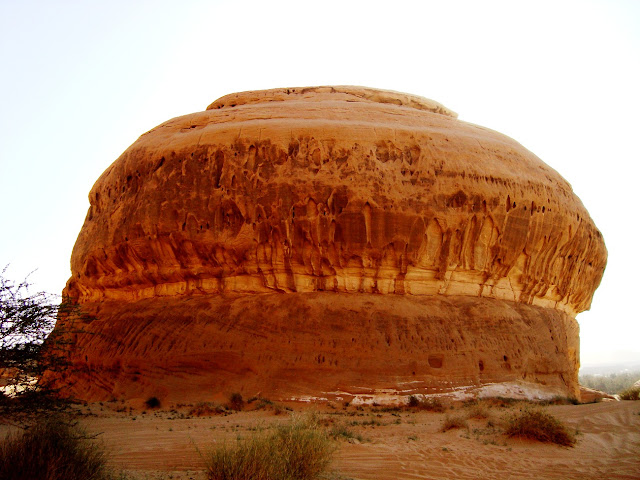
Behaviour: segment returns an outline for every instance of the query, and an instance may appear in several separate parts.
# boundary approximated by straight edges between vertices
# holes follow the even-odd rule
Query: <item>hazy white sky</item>
[[[564,176],[571,184],[603,234],[609,251],[608,267],[590,311],[580,314],[583,365],[618,359],[640,359],[640,325],[637,305],[640,258],[635,250],[640,235],[636,205],[640,164],[637,142],[640,136],[640,0],[476,1],[291,1],[28,1],[0,0],[0,266],[11,263],[8,276],[17,280],[37,268],[30,278],[38,290],[60,292],[70,274],[69,257],[89,205],[86,195],[101,173],[141,134],[169,118],[201,110],[218,97],[235,91],[311,85],[351,84],[403,91],[435,99],[459,113],[459,119],[492,128],[516,139]]]

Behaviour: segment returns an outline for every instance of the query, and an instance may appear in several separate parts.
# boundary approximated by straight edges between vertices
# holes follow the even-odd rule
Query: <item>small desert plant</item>
[[[254,401],[258,401],[255,407],[256,410],[262,410],[267,408],[273,406],[273,402],[271,400],[264,398],[259,397],[254,400]],[[250,403],[252,402],[247,402]]]
[[[468,428],[468,424],[464,418],[455,416],[453,417],[447,415],[440,429],[441,432],[445,432],[453,429],[464,428]]]
[[[640,387],[635,387],[625,390],[620,393],[620,398],[623,400],[640,400]]]
[[[522,437],[544,442],[554,443],[565,446],[573,446],[576,441],[575,436],[568,431],[567,427],[553,416],[541,410],[535,409],[526,409],[512,416],[508,421],[505,434],[510,437]]]
[[[445,411],[446,407],[440,399],[434,398],[430,398],[421,402],[418,408],[422,410],[432,411],[434,412],[441,413]]]
[[[189,410],[188,416],[205,416],[220,415],[224,415],[228,413],[224,406],[216,404],[212,402],[199,402],[193,407]]]
[[[374,418],[368,418],[370,419],[359,421],[355,420],[351,422],[352,427],[353,426],[368,426],[373,427],[382,426],[384,425],[381,421]]]
[[[258,396],[254,396],[247,400],[247,404],[255,404],[253,407],[254,410],[272,410],[275,415],[279,415],[291,410],[290,408],[286,407],[275,402],[267,398],[260,397]]]
[[[222,445],[213,450],[206,460],[209,480],[258,480],[267,479],[290,480],[310,480],[318,478],[328,467],[335,447],[328,434],[311,419],[297,419],[288,424],[276,426],[274,431],[260,433],[246,439],[240,439],[235,446]]]
[[[4,480],[104,480],[117,478],[107,468],[104,450],[82,429],[59,418],[53,417],[35,424],[23,432],[10,435],[0,444],[0,478]]]
[[[154,396],[147,399],[145,403],[147,407],[151,409],[158,408],[160,405],[160,400],[156,397]]]
[[[430,398],[422,399],[416,396],[411,395],[408,400],[408,407],[417,409],[436,412],[441,413],[445,411],[445,407],[441,400],[437,398]]]
[[[239,411],[243,409],[245,403],[241,394],[236,392],[237,393],[232,393],[229,397],[229,402],[228,404],[230,409],[234,410]]]
[[[390,413],[394,414],[395,412],[399,412],[403,410],[403,407],[398,405],[388,405],[373,410],[376,412]],[[410,400],[412,396],[411,395]]]
[[[482,400],[489,405],[494,406],[502,408],[509,408],[522,401],[514,398],[497,396],[495,397],[487,397]]]
[[[337,440],[345,440],[349,441],[356,440],[360,442],[364,442],[364,437],[361,435],[354,432],[345,424],[337,424],[329,427],[328,433],[331,437]]]
[[[539,402],[540,405],[579,405],[581,402],[574,397],[553,396],[553,398]]]
[[[487,408],[484,404],[480,403],[476,403],[471,405],[470,406],[468,412],[468,418],[473,419],[485,419],[489,418],[490,414]]]

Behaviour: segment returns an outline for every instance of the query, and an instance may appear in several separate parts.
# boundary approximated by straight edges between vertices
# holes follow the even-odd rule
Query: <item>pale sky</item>
[[[271,1],[30,1],[0,0],[0,226],[0,267],[11,263],[7,276],[21,280],[30,270],[34,289],[60,293],[70,275],[69,258],[89,206],[87,194],[98,177],[140,134],[173,117],[199,111],[221,95],[245,90],[318,85],[357,85],[402,91],[434,99],[459,113],[459,119],[494,129],[514,138],[569,180],[603,234],[609,253],[608,266],[590,312],[580,313],[582,364],[640,359],[640,319],[636,303],[640,256],[635,252],[640,230],[635,206],[640,170],[638,141],[640,134],[640,0],[475,1]]]

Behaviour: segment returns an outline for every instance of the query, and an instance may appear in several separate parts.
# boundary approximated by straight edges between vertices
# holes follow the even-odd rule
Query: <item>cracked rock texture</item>
[[[568,183],[560,175],[512,139],[491,130],[458,120],[456,114],[436,102],[418,96],[358,87],[312,87],[238,93],[222,97],[200,112],[172,119],[144,134],[103,173],[89,193],[90,208],[71,257],[72,274],[65,291],[96,319],[85,324],[71,352],[77,370],[73,393],[86,399],[150,397],[197,400],[225,396],[234,391],[278,398],[307,395],[322,397],[372,389],[433,392],[464,385],[517,380],[541,383],[563,394],[578,396],[579,338],[575,315],[588,308],[606,265],[606,251],[602,236]]]

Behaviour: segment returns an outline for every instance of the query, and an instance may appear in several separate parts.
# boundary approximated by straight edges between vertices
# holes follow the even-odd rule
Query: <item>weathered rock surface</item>
[[[490,130],[460,121],[445,107],[422,97],[355,87],[315,87],[239,93],[220,98],[205,111],[172,119],[141,136],[98,180],[89,194],[91,206],[71,256],[72,276],[65,291],[98,319],[84,327],[95,335],[80,335],[73,356],[80,371],[74,393],[87,397],[161,395],[203,397],[235,391],[261,390],[264,395],[314,394],[358,388],[403,388],[408,384],[430,390],[465,384],[520,379],[542,382],[578,396],[579,340],[575,314],[588,308],[605,269],[606,251],[602,237],[567,181],[512,139]]]
[[[619,396],[618,398],[605,392],[593,389],[580,385],[580,396],[579,398],[582,403],[592,403],[605,400],[612,401],[619,401]]]

